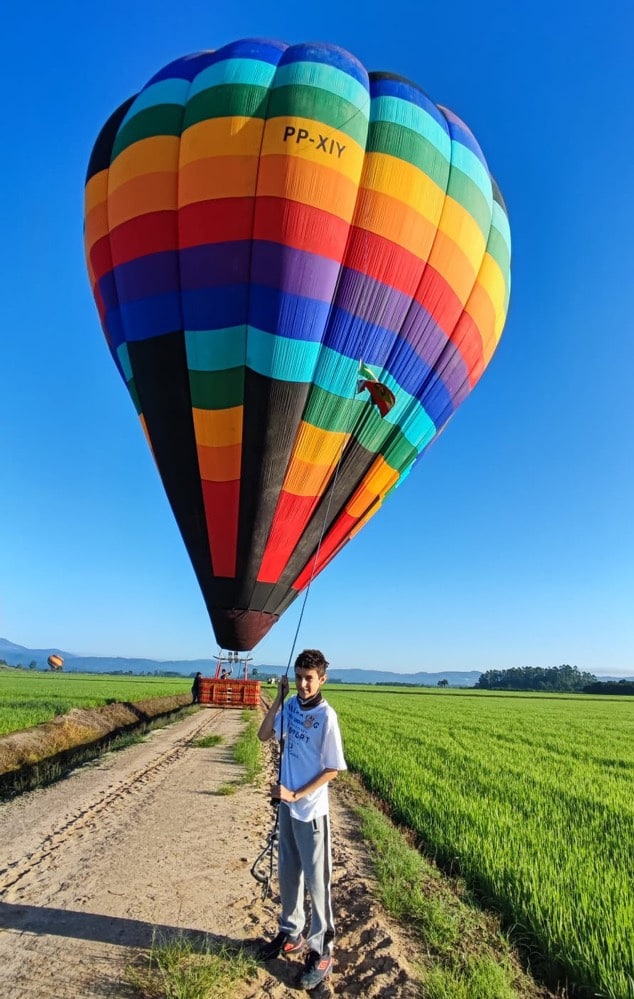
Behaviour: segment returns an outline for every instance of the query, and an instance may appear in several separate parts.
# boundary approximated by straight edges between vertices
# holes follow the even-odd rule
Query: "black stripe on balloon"
[[[237,565],[236,576],[241,582],[236,598],[236,606],[251,606],[257,578],[272,522],[310,386],[304,383],[291,383],[267,378],[247,368],[245,378],[243,442],[239,518]]]
[[[86,184],[95,175],[110,166],[112,150],[119,127],[124,117],[137,95],[134,95],[127,100],[111,115],[102,128],[93,147],[86,174]]]
[[[210,616],[215,599],[210,552],[196,448],[183,334],[176,331],[153,339],[128,342],[128,351],[141,406],[159,473],[168,499],[198,580]]]

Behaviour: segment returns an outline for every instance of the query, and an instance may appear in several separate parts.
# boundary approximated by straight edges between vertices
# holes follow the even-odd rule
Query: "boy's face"
[[[295,671],[295,683],[298,694],[302,700],[306,700],[316,695],[320,688],[326,680],[326,675],[320,676],[315,668],[297,668]]]

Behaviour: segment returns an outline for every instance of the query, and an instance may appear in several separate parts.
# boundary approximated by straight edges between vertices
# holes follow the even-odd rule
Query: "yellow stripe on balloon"
[[[264,124],[263,119],[240,116],[229,116],[201,121],[191,126],[184,131],[181,138],[180,161],[182,167],[198,160],[212,158],[218,156],[259,156]]]
[[[179,163],[179,136],[159,135],[140,140],[129,146],[120,153],[110,166],[108,186],[110,195],[124,184],[141,176],[168,171],[177,172]]]
[[[485,289],[491,300],[496,314],[495,332],[497,340],[501,335],[506,316],[505,304],[506,298],[506,281],[498,263],[490,254],[486,254],[482,263],[478,277],[478,283]]]
[[[399,477],[399,473],[387,463],[383,457],[379,455],[346,506],[346,512],[355,519],[364,516],[368,510],[377,500],[384,496],[391,487],[395,484]]]
[[[316,120],[292,116],[282,116],[267,120],[265,127],[261,153],[261,157],[280,156],[286,158],[303,160],[320,165],[326,165],[358,184],[363,165],[366,150],[348,135]]]
[[[342,432],[327,431],[302,422],[298,434],[283,486],[285,492],[300,496],[318,496],[322,494],[338,461],[348,435]]]
[[[445,202],[442,214],[438,224],[439,231],[444,233],[459,246],[461,250],[473,266],[474,271],[478,271],[486,250],[486,241],[479,226],[471,214],[462,206],[452,198],[448,197]]]
[[[401,201],[436,226],[443,210],[446,196],[444,191],[423,171],[413,165],[395,157],[382,153],[370,153],[366,157],[361,186],[370,190],[381,192]]]

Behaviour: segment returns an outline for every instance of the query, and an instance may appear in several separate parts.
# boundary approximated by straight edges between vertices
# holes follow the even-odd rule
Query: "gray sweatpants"
[[[302,932],[305,924],[304,897],[304,885],[308,888],[311,901],[311,917],[309,934],[307,940],[309,949],[321,954],[332,951],[332,944],[335,930],[331,899],[331,851],[329,819],[327,815],[308,822],[303,822],[291,817],[288,806],[284,803],[279,804],[279,840],[278,869],[282,910],[279,922],[282,931],[294,937]]]

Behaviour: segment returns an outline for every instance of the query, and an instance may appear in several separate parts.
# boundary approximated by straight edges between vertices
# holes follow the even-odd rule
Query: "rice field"
[[[395,818],[415,831],[424,849],[445,868],[460,874],[484,902],[501,911],[517,939],[544,962],[550,976],[577,988],[581,994],[619,999],[634,999],[634,698],[579,695],[501,694],[471,691],[340,689],[332,684],[326,694],[340,716],[348,765],[362,775],[367,786],[388,803]]]
[[[86,674],[64,674],[33,671],[1,670],[0,675],[0,735],[37,725],[54,717],[66,713],[74,707],[97,707],[113,701],[131,702],[187,692],[191,688],[192,678],[126,677]]]

